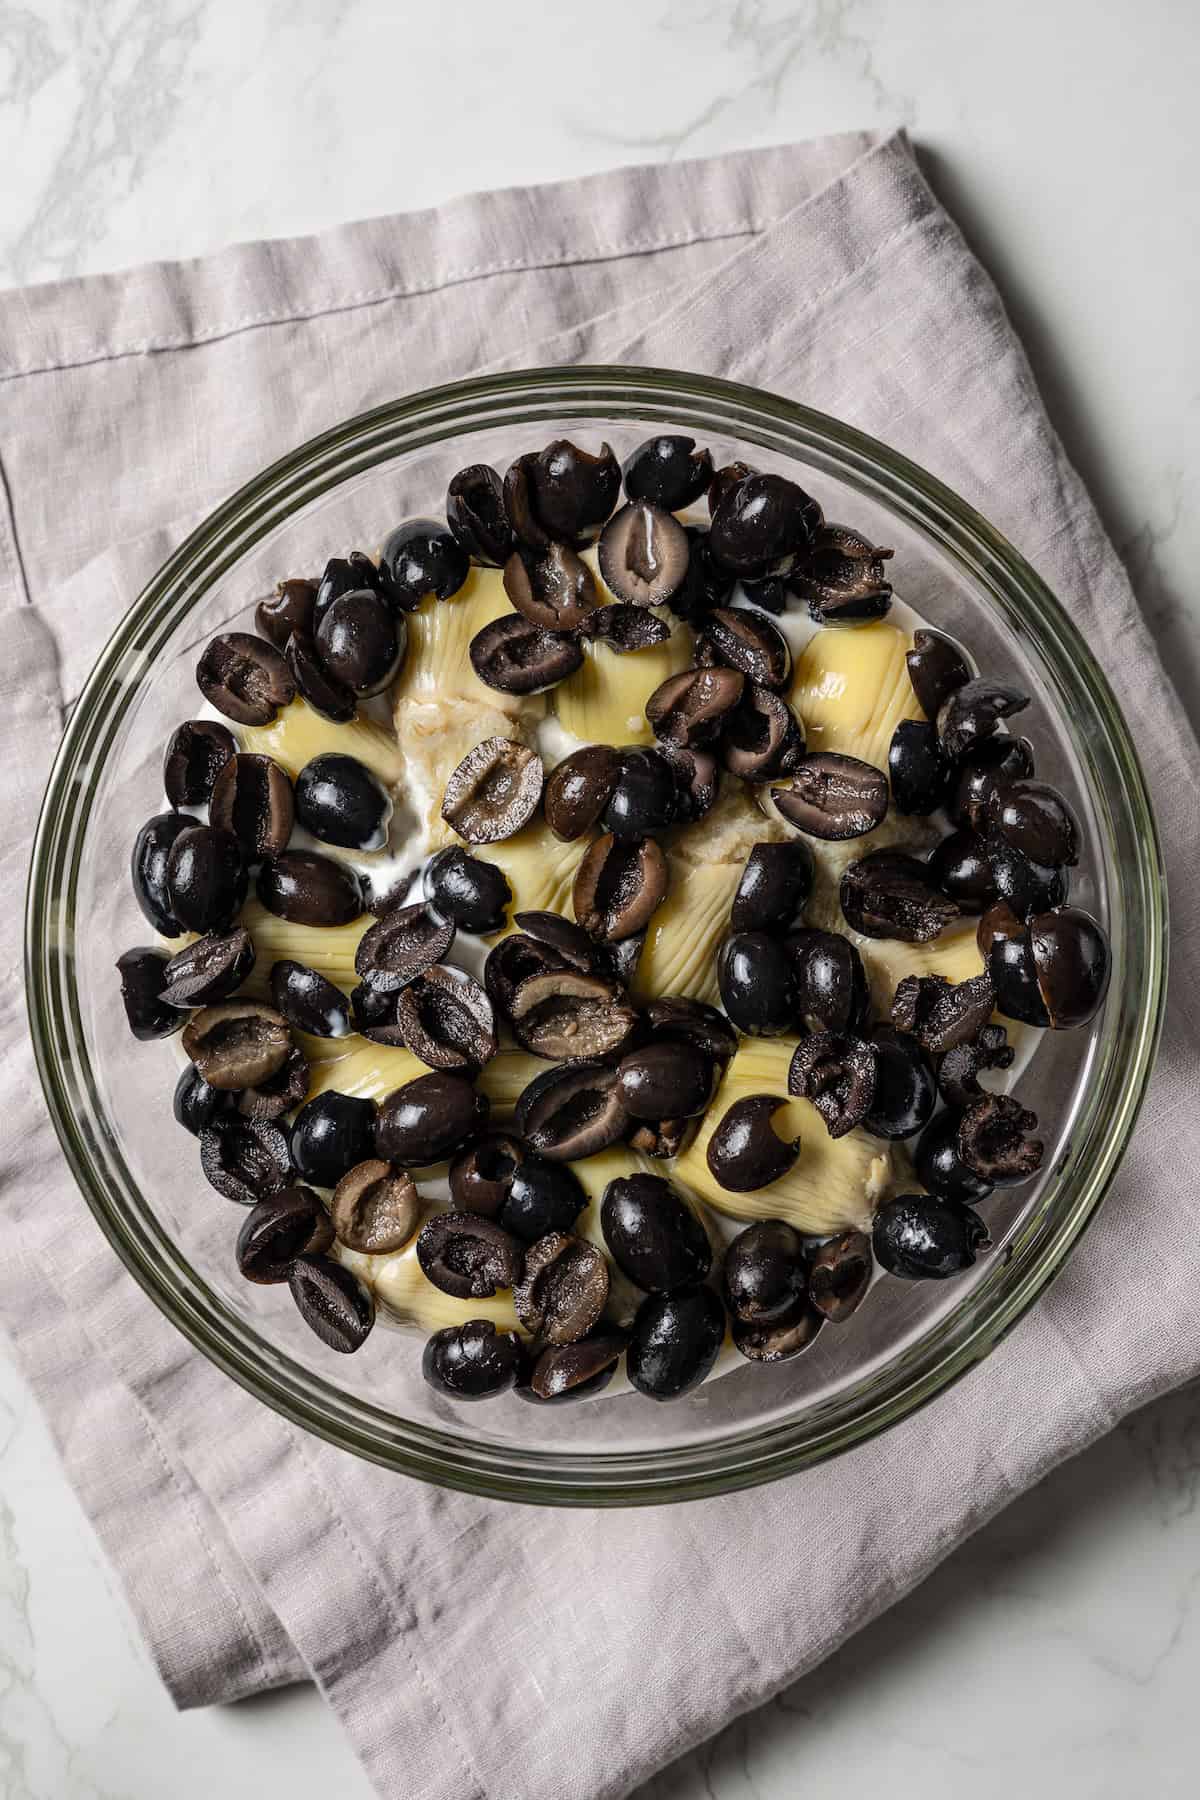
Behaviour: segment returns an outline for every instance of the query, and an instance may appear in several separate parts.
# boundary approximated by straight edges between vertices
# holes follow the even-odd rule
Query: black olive
[[[295,681],[284,659],[272,643],[251,634],[231,631],[214,637],[206,647],[197,666],[196,679],[204,698],[225,716],[244,726],[265,726],[273,721],[279,709],[289,704],[295,696]]]
[[[449,529],[470,557],[487,565],[502,566],[512,549],[512,530],[504,507],[503,484],[496,470],[487,464],[473,464],[459,471],[452,477],[447,491],[446,512]]]
[[[513,1288],[513,1303],[520,1322],[539,1344],[571,1344],[587,1336],[600,1322],[609,1296],[609,1272],[605,1257],[595,1244],[570,1234],[555,1232],[542,1237],[526,1251],[522,1275]]]
[[[361,1347],[375,1322],[375,1303],[370,1291],[348,1268],[325,1256],[304,1256],[297,1259],[288,1278],[290,1290],[298,1311],[305,1322],[328,1347],[340,1353],[352,1353]]]
[[[297,961],[282,958],[271,968],[270,983],[273,1004],[290,1025],[311,1035],[323,1038],[337,1038],[348,1035],[351,1030],[350,1006],[345,994],[321,973]]]
[[[237,839],[228,831],[205,825],[189,825],[173,842],[167,858],[166,882],[171,914],[187,929],[201,933],[227,928],[245,900],[248,886],[248,871]]]
[[[612,511],[620,492],[621,469],[610,446],[604,442],[598,455],[582,449],[565,439],[556,439],[526,462],[532,508],[542,529],[553,538],[564,541],[581,541],[593,537]]]
[[[206,1180],[225,1198],[236,1204],[248,1207],[288,1186],[293,1176],[286,1135],[276,1123],[243,1120],[231,1113],[220,1116],[199,1133],[201,1167]]]
[[[539,1404],[561,1404],[591,1397],[610,1384],[620,1357],[628,1344],[628,1333],[603,1326],[575,1344],[549,1346],[538,1353],[515,1388],[519,1398]]]
[[[588,745],[574,752],[557,764],[545,783],[544,809],[547,822],[554,834],[563,841],[572,841],[591,829],[600,819],[621,769],[621,753],[607,745]]]
[[[719,779],[716,758],[711,752],[684,746],[664,745],[663,751],[674,768],[676,783],[676,824],[694,824],[705,816],[715,802]]]
[[[375,775],[353,756],[328,751],[313,758],[300,770],[295,789],[296,816],[305,829],[322,841],[341,847],[369,851],[380,849],[386,844],[393,803],[387,791]]]
[[[154,816],[141,827],[135,839],[131,855],[130,870],[134,895],[142,913],[162,936],[170,938],[183,934],[184,926],[173,912],[167,884],[168,859],[172,848],[179,835],[197,825],[189,814],[169,812]]]
[[[940,841],[928,859],[927,867],[931,878],[940,890],[957,904],[961,913],[968,915],[982,913],[996,897],[995,879],[987,843],[976,831],[968,828],[955,831]]]
[[[1029,923],[1029,943],[1037,982],[1051,1027],[1055,1029],[1072,1029],[1089,1021],[1099,1009],[1107,989],[1111,962],[1108,938],[1099,923],[1082,909],[1063,907],[1034,916]]]
[[[706,1110],[713,1093],[715,1068],[713,1059],[693,1041],[651,1042],[627,1053],[618,1065],[618,1093],[623,1105],[632,1118],[652,1122],[664,1119],[682,1119],[697,1116]]]
[[[953,985],[942,976],[905,976],[898,985],[891,1008],[892,1023],[903,1033],[911,1034],[930,1055],[942,1055],[959,1044],[974,1039],[990,1020],[996,997],[990,976],[986,972]]]
[[[892,938],[918,944],[932,940],[960,915],[957,903],[934,888],[927,866],[903,852],[888,849],[873,852],[846,867],[839,886],[840,907],[851,928],[871,938]]]
[[[373,1101],[348,1095],[332,1090],[326,1090],[307,1103],[299,1112],[292,1127],[291,1152],[295,1167],[304,1179],[319,1187],[334,1188],[350,1168],[374,1157],[376,1108]]]
[[[497,691],[520,696],[543,692],[569,677],[581,667],[584,653],[576,634],[545,630],[515,611],[489,622],[472,638],[468,652],[474,672],[481,682]]]
[[[708,531],[701,527],[684,526],[689,548],[688,568],[683,584],[670,600],[671,610],[680,618],[697,622],[714,606],[721,605],[731,597],[735,583],[734,573],[719,566],[712,556]]]
[[[428,903],[422,902],[392,910],[368,929],[360,941],[355,954],[355,971],[380,995],[398,992],[427,969],[444,960],[457,932],[453,920],[443,916]]]
[[[395,678],[403,660],[407,642],[407,625],[403,614],[390,607],[380,594],[368,588],[341,595],[321,614],[316,633],[316,648],[327,670],[361,699],[383,693]]]
[[[1029,696],[1014,687],[986,677],[972,679],[954,689],[942,704],[937,716],[937,727],[945,754],[952,759],[958,759],[971,752],[978,743],[993,736],[1001,720],[1023,710],[1029,705]]]
[[[672,633],[670,623],[646,606],[626,603],[612,603],[598,607],[586,617],[582,630],[589,639],[602,641],[617,654],[635,653],[667,641]]]
[[[529,1245],[551,1232],[572,1232],[577,1219],[588,1203],[586,1194],[578,1178],[567,1163],[550,1161],[535,1154],[524,1156],[514,1169],[498,1217],[504,1229]]]
[[[987,819],[992,831],[1036,864],[1051,866],[1075,864],[1079,858],[1080,833],[1077,819],[1064,797],[1048,783],[1030,780],[1013,780],[993,789],[988,798]]]
[[[551,632],[572,632],[585,628],[599,604],[599,593],[592,571],[569,546],[551,541],[544,549],[536,551],[521,545],[504,564],[503,586],[515,611],[538,628]]]
[[[268,756],[242,753],[229,758],[212,789],[209,818],[210,825],[234,834],[248,864],[283,853],[290,839],[294,820],[294,801],[292,785],[285,770]]]
[[[509,1195],[514,1176],[526,1161],[526,1149],[517,1138],[503,1134],[496,1134],[485,1137],[460,1151],[451,1162],[448,1175],[450,1195],[456,1209],[478,1214],[484,1217],[497,1217]]]
[[[857,1309],[869,1290],[872,1270],[872,1248],[870,1239],[864,1231],[850,1231],[822,1244],[815,1255],[809,1277],[809,1302],[824,1318],[834,1323],[844,1323]]]
[[[523,911],[514,915],[514,921],[524,934],[557,953],[560,963],[583,973],[599,973],[598,955],[600,949],[581,927],[561,914],[545,911]],[[527,970],[530,975],[548,972],[540,967]]]
[[[460,1326],[442,1328],[427,1341],[422,1358],[422,1374],[428,1385],[456,1400],[475,1401],[493,1397],[512,1388],[517,1378],[521,1360],[521,1350],[516,1334],[511,1331],[501,1331],[489,1320],[471,1320]]]
[[[810,617],[820,624],[858,624],[884,617],[891,607],[892,587],[885,577],[884,564],[894,554],[890,548],[878,547],[850,527],[829,523],[820,525],[809,553],[800,557],[787,579],[792,592],[807,602]]]
[[[280,1284],[288,1279],[297,1257],[304,1254],[321,1254],[332,1243],[332,1232],[325,1209],[311,1190],[295,1184],[255,1203],[248,1214],[238,1234],[235,1254],[239,1271],[244,1278],[258,1284]]]
[[[911,686],[928,721],[936,721],[941,708],[950,695],[967,683],[971,677],[969,665],[958,648],[950,639],[935,631],[923,629],[914,634],[913,647],[905,657]]]
[[[1012,781],[1026,779],[1034,774],[1034,757],[1030,740],[1005,733],[977,741],[958,762],[948,801],[948,811],[955,824],[980,830],[986,827],[987,811],[993,792],[1000,786]]]
[[[311,634],[318,591],[318,582],[309,579],[293,578],[278,583],[274,595],[259,602],[255,610],[255,626],[258,634],[283,652],[294,633]]]
[[[711,1269],[712,1253],[706,1230],[672,1185],[662,1177],[640,1174],[614,1179],[605,1188],[600,1210],[600,1221],[604,1239],[615,1262],[628,1279],[647,1292],[669,1292],[703,1281]]]
[[[957,1140],[961,1114],[954,1110],[947,1110],[935,1115],[918,1140],[914,1161],[919,1181],[938,1199],[958,1204],[974,1205],[986,1199],[993,1191],[991,1183],[982,1179],[963,1163],[958,1153]]]
[[[512,1289],[521,1276],[523,1257],[521,1244],[494,1221],[471,1212],[439,1212],[427,1219],[416,1238],[416,1257],[425,1276],[437,1289],[460,1299],[480,1299],[493,1297],[497,1291]]]
[[[328,720],[338,723],[348,722],[357,716],[357,701],[354,691],[327,669],[312,638],[297,631],[288,641],[285,654],[297,691],[306,704]]]
[[[986,847],[996,895],[1009,904],[1019,917],[1028,919],[1032,914],[1061,906],[1066,900],[1070,885],[1070,871],[1066,865],[1048,866],[1035,863],[998,834],[993,833],[986,838]]]
[[[981,1029],[974,1039],[956,1045],[939,1059],[937,1067],[937,1080],[939,1092],[950,1108],[963,1110],[983,1093],[978,1077],[985,1070],[1009,1068],[1015,1059],[1015,1049],[1007,1044],[1007,1035],[1005,1026],[988,1024]]]
[[[781,695],[756,683],[746,682],[739,701],[726,716],[721,744],[722,763],[730,773],[747,782],[766,782],[794,774],[805,758],[805,740],[803,727]]]
[[[889,748],[888,766],[893,802],[898,812],[908,815],[926,816],[935,811],[944,803],[950,768],[942,755],[935,725],[926,721],[902,720],[896,728]]]
[[[798,1023],[807,1031],[853,1032],[864,1022],[868,1005],[868,987],[862,959],[856,947],[841,934],[806,928],[791,932],[784,941],[792,971],[795,1010]]]
[[[889,798],[888,780],[882,771],[861,760],[833,752],[814,752],[803,757],[794,770],[788,788],[772,789],[772,796],[780,813],[791,824],[813,836],[826,841],[843,841],[867,834],[876,828],[886,816]]]
[[[619,601],[644,607],[671,603],[688,581],[690,562],[690,543],[684,528],[670,512],[644,501],[635,501],[618,511],[604,528],[598,545],[599,570],[606,584]]]
[[[639,1019],[620,985],[570,967],[530,976],[517,987],[507,1010],[517,1042],[536,1055],[567,1061],[602,1059],[618,1054],[631,1039]]]
[[[627,458],[622,467],[625,491],[629,500],[644,500],[673,513],[693,504],[707,489],[713,475],[712,456],[707,449],[696,450],[694,438],[664,434],[646,440]]]
[[[140,1041],[147,1041],[169,1035],[181,1027],[182,1021],[179,1013],[164,995],[169,964],[165,953],[152,948],[136,948],[125,952],[118,958],[116,966],[120,976],[122,1002],[131,1033]]]
[[[677,802],[675,771],[665,755],[655,748],[635,748],[621,752],[618,773],[599,821],[601,828],[619,838],[640,838],[660,832],[674,821]]]
[[[523,932],[516,932],[504,938],[490,950],[484,965],[484,987],[495,1008],[507,1015],[518,987],[532,976],[579,965],[568,961],[554,945],[542,942]]]
[[[922,1130],[932,1115],[937,1102],[938,1092],[932,1065],[925,1051],[916,1039],[885,1024],[876,1024],[867,1034],[877,1053],[875,1092],[870,1108],[863,1121],[864,1128],[873,1135],[888,1140],[905,1139]]]
[[[289,1050],[281,1067],[276,1073],[258,1084],[241,1089],[236,1095],[236,1110],[244,1118],[269,1122],[277,1121],[303,1104],[308,1095],[311,1079],[308,1063],[301,1049],[293,1046]]]
[[[786,685],[791,668],[791,654],[786,640],[780,631],[762,612],[750,607],[714,608],[706,616],[700,625],[701,641],[710,648],[719,662],[739,670],[753,683],[773,690],[782,689]]]
[[[732,1327],[732,1338],[735,1347],[744,1357],[755,1362],[774,1364],[789,1361],[810,1347],[824,1323],[823,1317],[805,1297],[776,1319],[752,1323],[734,1319]]]
[[[375,1136],[378,1155],[404,1167],[428,1167],[452,1155],[470,1138],[480,1134],[486,1128],[489,1100],[463,1076],[448,1072],[438,1071],[413,1079],[388,1095],[380,1104]]]
[[[757,1191],[782,1178],[794,1164],[800,1150],[799,1136],[785,1142],[774,1129],[773,1116],[787,1102],[777,1094],[757,1094],[741,1098],[727,1108],[713,1130],[706,1150],[706,1160],[710,1172],[719,1185],[727,1191],[740,1193]]]
[[[725,940],[718,955],[717,972],[722,1004],[731,1021],[739,1030],[751,1035],[776,1036],[788,1031],[792,1024],[792,970],[789,956],[780,942],[764,931],[735,933]]]
[[[747,477],[758,472],[750,465],[738,459],[716,469],[709,483],[707,493],[707,505],[711,517],[728,494]]]
[[[293,923],[311,926],[337,926],[352,922],[363,913],[360,879],[352,869],[318,853],[303,851],[288,851],[280,856],[264,862],[258,873],[256,891],[260,903],[270,912]]]
[[[458,847],[451,846],[435,854],[425,869],[423,887],[427,900],[437,913],[454,921],[459,928],[472,934],[489,935],[503,929],[512,894],[511,888],[502,870],[494,864],[475,857]]]
[[[170,803],[174,808],[204,805],[209,801],[216,779],[236,750],[236,741],[226,727],[214,721],[192,719],[177,727],[168,742],[163,769],[164,790]]]
[[[213,1088],[203,1079],[198,1068],[190,1062],[180,1075],[175,1088],[173,1100],[173,1113],[177,1123],[193,1135],[199,1137],[202,1131],[228,1112],[233,1104],[233,1097],[229,1091]]]
[[[750,851],[731,906],[730,922],[733,932],[786,931],[795,923],[811,895],[815,878],[815,863],[812,852],[803,840],[797,839],[782,843],[759,843]]]
[[[995,1187],[1007,1187],[1027,1181],[1042,1165],[1045,1144],[1031,1135],[1037,1128],[1037,1117],[1012,1096],[983,1093],[969,1104],[959,1119],[956,1147],[961,1162],[975,1175]]]
[[[577,922],[592,936],[613,944],[642,932],[666,896],[670,871],[663,851],[653,838],[616,838],[609,832],[594,841],[577,867],[572,890],[572,904]]]
[[[723,1276],[726,1303],[734,1318],[746,1323],[769,1321],[788,1313],[807,1292],[809,1257],[803,1237],[791,1225],[779,1220],[760,1220],[736,1235],[726,1253]]]
[[[874,1103],[879,1054],[873,1042],[847,1034],[824,1032],[802,1038],[793,1054],[788,1075],[789,1093],[809,1099],[821,1116],[831,1138],[838,1138],[863,1123]]]
[[[369,589],[383,594],[385,590],[383,573],[364,552],[354,550],[347,556],[328,559],[317,587],[311,615],[305,619],[301,603],[296,604],[293,633],[311,639],[327,609],[344,594]]]
[[[165,970],[162,992],[164,999],[174,1007],[202,1007],[230,997],[246,980],[254,967],[255,953],[251,935],[241,926],[223,934],[209,934],[196,940],[170,959]]]
[[[450,530],[435,519],[415,518],[398,525],[388,534],[381,549],[379,570],[384,591],[389,599],[404,612],[414,610],[431,593],[440,600],[448,600],[462,588],[470,572],[469,555]]]
[[[812,546],[821,518],[820,505],[796,484],[776,474],[750,474],[726,490],[713,510],[710,540],[713,556],[725,567],[740,575],[753,577],[787,573]]]
[[[494,1056],[498,1047],[492,1005],[480,985],[462,968],[434,964],[401,990],[396,1003],[395,1018],[408,1049],[433,1069],[477,1070]]]
[[[625,1136],[632,1122],[618,1099],[616,1069],[600,1065],[576,1064],[550,1069],[530,1082],[519,1098],[515,1113],[515,1126],[532,1148],[551,1161],[576,1161],[610,1147]]]
[[[683,1288],[671,1293],[650,1293],[640,1305],[633,1323],[627,1357],[629,1381],[640,1393],[661,1402],[681,1398],[705,1380],[716,1360],[725,1332],[725,1311],[719,1296],[708,1286]]]
[[[728,715],[741,699],[746,678],[738,671],[721,667],[688,669],[668,677],[646,700],[645,714],[657,738],[669,744],[693,749],[713,741],[720,735]]]
[[[885,1202],[875,1213],[873,1228],[873,1250],[883,1269],[907,1279],[946,1279],[975,1264],[977,1250],[989,1247],[990,1242],[984,1222],[970,1209],[918,1194],[907,1194]]]
[[[667,995],[654,998],[647,1003],[644,1010],[645,1023],[653,1042],[681,1042],[693,1044],[718,1065],[723,1066],[737,1049],[737,1037],[728,1020],[718,1009],[705,1002],[691,998]]]
[[[748,580],[742,582],[742,591],[746,600],[755,607],[775,615],[781,615],[788,607],[790,590],[786,578],[768,576],[756,581]]]

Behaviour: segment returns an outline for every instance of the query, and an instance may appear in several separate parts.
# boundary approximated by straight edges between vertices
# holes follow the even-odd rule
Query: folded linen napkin
[[[108,1251],[62,1164],[37,1091],[24,1015],[17,926],[30,834],[62,718],[108,632],[141,585],[202,513],[263,464],[335,421],[405,391],[498,364],[611,361],[694,367],[801,398],[881,436],[930,468],[1006,530],[1075,615],[1135,718],[1176,889],[1176,993],[1200,983],[1200,935],[1183,868],[1200,836],[1200,757],[1115,556],[1053,432],[994,288],[923,181],[904,138],[861,135],[474,197],[428,212],[163,266],[0,295],[0,591],[7,653],[0,665],[0,741],[9,816],[0,851],[0,1041],[12,1127],[0,1175],[0,1315],[176,1702],[192,1707],[307,1676],[322,1685],[380,1793],[415,1800],[608,1800],[790,1681],[899,1596],[1011,1497],[1143,1402],[1200,1372],[1200,1243],[1178,1232],[1178,1172],[1200,1149],[1197,1023],[1176,1006],[1136,1140],[1102,1214],[1053,1290],[989,1360],[907,1425],[806,1476],[737,1497],[657,1511],[551,1513],[478,1501],[397,1479],[300,1434],[239,1391],[172,1331]]]

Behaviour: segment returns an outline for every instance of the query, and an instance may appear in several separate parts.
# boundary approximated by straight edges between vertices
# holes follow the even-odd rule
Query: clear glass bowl
[[[682,1500],[772,1480],[842,1451],[901,1420],[988,1354],[1054,1277],[1099,1205],[1125,1147],[1144,1093],[1159,1028],[1165,965],[1165,890],[1153,818],[1130,732],[1084,640],[1033,570],[981,516],[907,459],[837,421],[760,391],[669,371],[601,367],[529,371],[438,388],[349,421],[287,456],[245,486],[191,535],[129,610],[98,662],[68,726],[48,789],[34,852],[28,901],[27,980],[33,1037],[46,1098],[68,1161],[97,1220],[133,1276],[190,1341],[251,1393],[302,1427],[404,1474],[499,1498],[586,1506]],[[588,441],[607,437],[621,456],[653,430],[676,427],[711,445],[718,462],[737,458],[793,475],[839,517],[894,545],[896,588],[921,614],[967,643],[980,667],[1027,688],[1039,773],[1069,793],[1084,824],[1087,852],[1071,895],[1107,922],[1114,956],[1109,999],[1088,1030],[1046,1036],[1020,1087],[1050,1141],[1041,1178],[986,1208],[997,1246],[964,1278],[945,1284],[882,1283],[846,1329],[825,1331],[805,1358],[776,1368],[746,1366],[666,1408],[631,1394],[566,1408],[533,1408],[513,1397],[457,1409],[421,1382],[416,1339],[378,1329],[355,1358],[337,1358],[312,1338],[280,1293],[241,1282],[232,1259],[236,1220],[201,1179],[193,1146],[168,1118],[175,1067],[164,1045],[133,1046],[116,996],[115,954],[147,936],[127,883],[128,847],[141,820],[161,807],[161,747],[174,724],[194,712],[196,648],[284,575],[319,567],[328,555],[375,543],[400,516],[440,510],[448,475],[470,461],[499,463],[568,429]]]

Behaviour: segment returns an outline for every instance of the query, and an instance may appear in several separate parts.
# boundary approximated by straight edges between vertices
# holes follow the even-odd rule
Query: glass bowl
[[[1055,1276],[1102,1200],[1127,1142],[1145,1090],[1159,1027],[1165,968],[1165,891],[1152,812],[1128,727],[1084,640],[1031,567],[969,506],[901,455],[835,420],[758,390],[671,371],[604,367],[534,370],[440,387],[355,418],[298,449],[246,485],[191,534],[127,613],[99,660],[69,723],[50,781],[35,846],[28,900],[27,979],[33,1037],[46,1098],[73,1175],[116,1252],[169,1320],[238,1383],[299,1426],[398,1472],[492,1497],[587,1506],[674,1501],[767,1482],[840,1452],[903,1419],[988,1354]],[[240,1281],[232,1256],[235,1219],[201,1179],[194,1147],[166,1116],[176,1067],[164,1045],[132,1046],[117,997],[115,954],[147,935],[127,882],[127,848],[141,819],[161,808],[160,753],[172,726],[196,710],[193,670],[199,645],[216,629],[241,620],[277,579],[379,539],[399,517],[440,510],[448,475],[470,461],[499,462],[562,433],[611,441],[619,456],[661,428],[680,428],[711,446],[719,463],[737,458],[793,475],[838,517],[894,546],[897,593],[969,647],[979,667],[1027,689],[1039,774],[1069,793],[1084,827],[1086,850],[1071,896],[1107,922],[1113,955],[1111,986],[1102,1012],[1085,1031],[1047,1034],[1020,1087],[1049,1140],[1041,1177],[987,1205],[996,1248],[954,1283],[882,1282],[847,1328],[824,1331],[804,1358],[773,1368],[747,1365],[668,1407],[628,1394],[565,1408],[533,1408],[510,1395],[484,1406],[454,1407],[421,1382],[417,1340],[378,1328],[355,1358],[335,1357],[310,1335],[282,1294]]]

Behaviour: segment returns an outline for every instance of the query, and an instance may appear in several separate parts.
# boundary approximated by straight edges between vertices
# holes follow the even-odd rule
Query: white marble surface
[[[609,0],[604,4],[469,0],[429,9],[374,0],[0,0],[0,284],[40,280],[426,204],[468,188],[548,178],[656,156],[696,154],[866,124],[907,123],[935,183],[1002,285],[1065,438],[1130,561],[1145,605],[1194,718],[1200,718],[1200,507],[1200,241],[1194,204],[1200,151],[1200,17],[1192,0],[1007,0],[1007,4],[869,0]],[[1163,1402],[1028,1496],[820,1672],[649,1784],[639,1800],[783,1800],[875,1783],[900,1800],[998,1799],[1016,1790],[1068,1800],[1196,1794],[1200,1720],[1194,1697],[1200,1626],[1200,1394]],[[0,1795],[10,1800],[180,1800],[368,1795],[366,1783],[315,1693],[305,1689],[183,1719],[172,1713],[18,1376],[0,1365]]]

